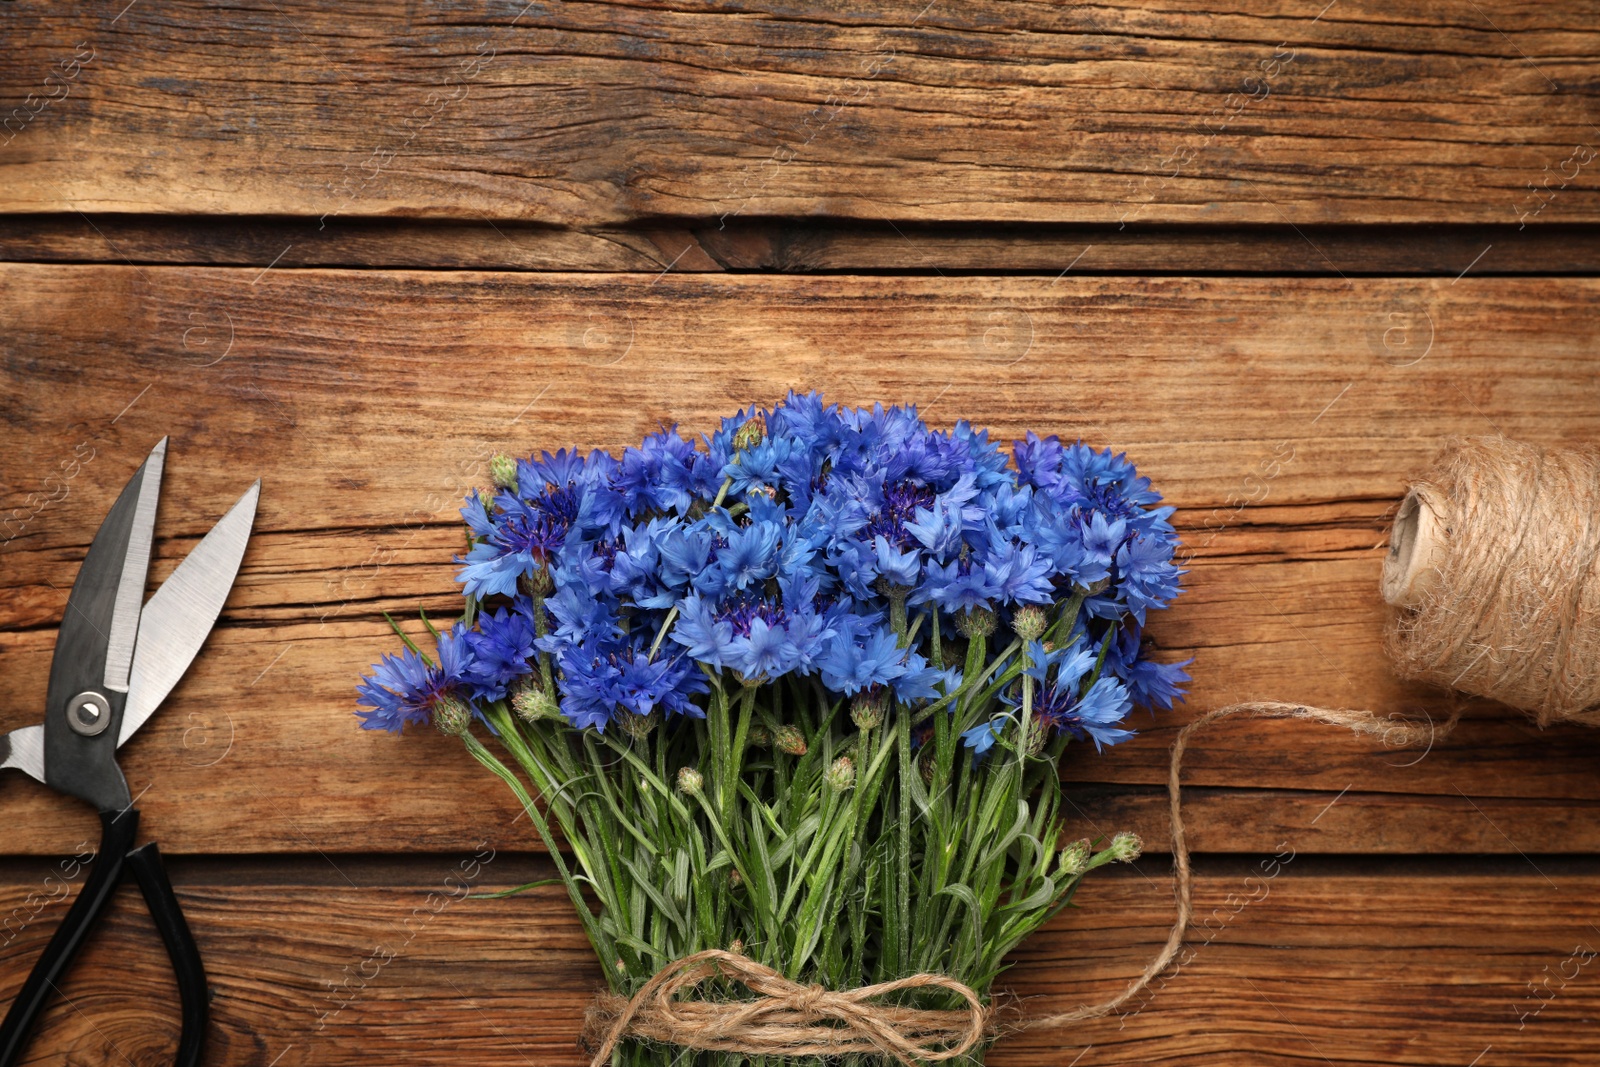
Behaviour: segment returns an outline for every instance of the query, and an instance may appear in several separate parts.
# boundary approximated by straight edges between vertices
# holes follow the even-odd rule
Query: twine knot
[[[665,965],[630,998],[604,993],[589,1008],[582,1044],[594,1052],[590,1067],[604,1067],[618,1043],[627,1037],[702,1050],[780,1057],[881,1055],[907,1067],[956,1059],[996,1035],[993,1013],[969,986],[945,975],[928,973],[838,992],[816,984],[801,984],[742,954],[710,948]],[[966,1008],[954,1010],[919,1009],[877,1001],[897,991],[944,988],[966,1001]],[[758,996],[752,1000],[680,999],[678,995],[718,976],[737,981]]]
[[[809,1021],[824,1017],[826,1013],[819,1009],[820,1000],[828,993],[821,985],[813,984],[796,994],[793,999],[793,1004]]]

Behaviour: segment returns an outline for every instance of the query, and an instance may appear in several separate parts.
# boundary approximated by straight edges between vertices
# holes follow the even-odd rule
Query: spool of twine
[[[1533,714],[1541,726],[1560,720],[1600,725],[1600,452],[1535,448],[1499,437],[1450,439],[1432,466],[1408,491],[1394,521],[1380,588],[1395,610],[1385,640],[1399,675],[1499,701]],[[590,1010],[584,1047],[597,1049],[590,1067],[602,1067],[619,1041],[628,1036],[700,1049],[782,1057],[875,1054],[908,1065],[954,1059],[999,1035],[994,1013],[969,986],[934,973],[838,993],[798,984],[741,955],[710,949],[667,965],[630,999],[603,993]],[[1020,1030],[1076,1023],[1108,1015],[1142,992],[1177,956],[1192,914],[1192,872],[1181,808],[1180,770],[1193,734],[1226,717],[1285,718],[1341,726],[1395,748],[1429,744],[1451,732],[1461,717],[1458,709],[1442,724],[1412,722],[1359,709],[1332,709],[1270,701],[1235,704],[1205,713],[1181,730],[1170,751],[1168,786],[1176,916],[1167,940],[1150,964],[1114,997],[1067,1012],[1029,1018],[1006,1029]],[[876,1002],[885,995],[918,986],[948,988],[968,1002],[966,1011],[925,1011]],[[744,983],[758,999],[731,1001],[680,1000],[677,995],[719,975]]]
[[[1494,436],[1450,440],[1430,469],[1411,486],[1395,519],[1382,582],[1383,597],[1395,607],[1388,633],[1388,651],[1400,675],[1483,696],[1531,713],[1542,727],[1558,720],[1600,725],[1600,478],[1600,452],[1544,449]]]

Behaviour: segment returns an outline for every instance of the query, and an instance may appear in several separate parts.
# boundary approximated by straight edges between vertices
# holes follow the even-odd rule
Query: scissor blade
[[[0,737],[0,769],[13,768],[21,770],[40,782],[44,782],[43,735],[43,725],[34,725],[17,729]]]
[[[107,689],[126,693],[147,576],[167,441],[165,436],[155,447],[146,461],[130,530],[122,574],[117,588],[106,656],[105,683]]]
[[[259,479],[212,529],[146,603],[141,614],[131,672],[129,695],[122,717],[117,744],[122,745],[144,724],[186,671],[211,630],[235,580],[250,535],[259,495]]]
[[[167,442],[164,437],[130,479],[100,525],[77,576],[58,633],[52,663],[47,708],[55,708],[75,693],[106,688],[124,692],[128,682],[126,660],[130,660],[147,571],[154,516]]]

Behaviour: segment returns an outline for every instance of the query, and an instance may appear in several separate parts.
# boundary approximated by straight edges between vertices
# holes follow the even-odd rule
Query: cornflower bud
[[[703,777],[699,771],[689,766],[683,766],[677,773],[677,789],[688,797],[698,797],[702,793],[704,782]]]
[[[455,697],[447,694],[438,698],[434,704],[432,718],[434,725],[443,733],[453,736],[464,736],[469,732],[472,714],[467,705]]]
[[[807,744],[803,735],[796,727],[790,725],[780,726],[774,735],[773,743],[778,750],[792,756],[803,756],[807,751]]]
[[[825,780],[829,787],[838,792],[843,793],[853,788],[855,781],[855,769],[852,761],[846,756],[841,756],[834,760],[824,775]]]
[[[1029,604],[1018,608],[1013,615],[1012,627],[1017,636],[1026,641],[1037,640],[1046,630],[1048,621],[1044,611],[1036,605]]]
[[[1137,834],[1127,831],[1118,833],[1114,836],[1107,850],[1111,860],[1119,862],[1130,862],[1140,856],[1142,852],[1142,840]]]
[[[561,715],[558,703],[530,679],[526,679],[513,688],[511,699],[511,706],[514,713],[525,722],[530,724],[543,720],[560,719]]]
[[[1028,757],[1036,757],[1041,754],[1048,740],[1049,732],[1049,725],[1035,718],[1028,723],[1028,732],[1025,749]]]
[[[766,439],[767,431],[763,416],[757,414],[745,422],[734,435],[731,446],[736,453],[759,445]]]
[[[518,482],[516,461],[510,456],[504,453],[496,453],[489,461],[489,470],[492,483],[497,487],[509,489],[517,487]]]
[[[523,592],[535,598],[543,598],[553,591],[553,581],[547,566],[542,563],[537,563],[533,570],[524,573],[519,579],[519,584]]]
[[[773,743],[773,736],[771,731],[763,725],[758,724],[750,727],[746,737],[749,746],[759,749],[766,749],[771,747]]]
[[[864,731],[874,729],[883,723],[887,701],[887,691],[881,686],[873,686],[859,692],[852,700],[851,709],[851,720],[859,729]]]
[[[728,951],[737,954],[743,954],[745,946],[741,938],[735,938],[728,944]]]
[[[728,876],[728,881],[730,886],[736,889],[742,887],[744,883],[744,877],[737,868],[732,868]]]
[[[1059,867],[1061,874],[1067,877],[1074,877],[1082,874],[1089,869],[1091,857],[1091,846],[1088,839],[1079,839],[1064,847],[1059,856]]]
[[[658,722],[658,716],[654,711],[642,716],[630,711],[624,711],[618,716],[621,729],[631,737],[637,740],[641,740],[648,736]]]
[[[961,634],[970,639],[989,636],[995,630],[995,617],[992,611],[979,608],[956,615],[956,627]]]

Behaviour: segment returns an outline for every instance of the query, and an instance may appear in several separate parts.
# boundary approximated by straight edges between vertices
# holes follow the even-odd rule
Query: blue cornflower
[[[1007,716],[997,716],[960,733],[964,745],[973,750],[974,762],[980,761],[999,739],[1000,733],[1009,720]]]
[[[844,631],[833,635],[818,663],[824,685],[831,690],[849,695],[871,685],[892,683],[905,673],[905,650],[898,645],[895,634],[881,626],[860,634]]]
[[[919,510],[927,508],[937,498],[934,490],[925,482],[907,477],[902,477],[893,481],[886,480],[881,489],[864,481],[860,483],[871,488],[873,509],[862,532],[868,541],[882,536],[897,547],[903,547],[914,542],[915,536],[907,527],[907,523],[914,520]]]
[[[697,575],[703,572],[710,561],[714,540],[712,532],[703,525],[675,526],[663,534],[657,545],[662,583],[671,588],[682,589]]]
[[[548,564],[564,545],[569,532],[586,507],[585,489],[570,484],[563,487],[552,486],[531,502],[519,499],[506,491],[494,498],[498,513],[486,538],[474,544],[465,557],[457,560],[466,564],[458,575],[466,596],[514,595],[517,590],[518,578]],[[469,524],[477,520],[477,515],[468,515]]]
[[[691,694],[706,693],[709,688],[700,672],[681,656],[662,656],[652,661],[643,651],[634,650],[631,656],[620,659],[613,690],[619,705],[639,716],[646,716],[659,709],[670,714],[685,714],[695,717],[703,717],[704,713],[688,699]]]
[[[1131,699],[1125,687],[1115,678],[1104,675],[1098,678],[1077,704],[1074,713],[1066,722],[1068,728],[1076,727],[1089,735],[1095,742],[1098,750],[1104,745],[1113,745],[1135,736],[1133,731],[1117,728],[1113,724],[1120,722],[1131,708]]]
[[[472,684],[469,677],[474,658],[466,639],[466,631],[459,625],[440,635],[437,649],[438,661],[433,665],[417,652],[408,649],[398,654],[386,654],[380,663],[374,665],[372,676],[358,686],[359,705],[372,710],[356,712],[364,729],[383,729],[399,733],[406,723],[429,723],[440,700],[451,698],[466,702]]]
[[[610,478],[610,487],[615,493],[628,518],[636,518],[651,512],[684,511],[692,499],[687,487],[688,475],[687,464],[694,451],[694,445],[670,428],[646,437],[638,448],[628,447]]]
[[[1023,672],[1036,682],[1031,705],[1031,718],[1044,729],[1065,731],[1075,736],[1092,738],[1098,746],[1115,744],[1134,736],[1132,731],[1120,729],[1114,725],[1125,717],[1132,704],[1129,692],[1119,679],[1103,674],[1080,696],[1083,681],[1098,660],[1098,651],[1081,642],[1066,648],[1047,650],[1036,640],[1028,644],[1030,665]],[[1021,682],[1009,686],[1001,695],[1002,701],[1017,712],[1022,708]]]
[[[754,488],[779,488],[784,482],[782,472],[798,449],[798,444],[790,439],[769,437],[756,446],[742,450],[732,458],[722,472],[730,481],[730,493],[741,496]]]
[[[722,658],[726,665],[739,673],[744,679],[753,681],[775,679],[789,672],[800,660],[799,651],[783,625],[771,625],[763,618],[757,617],[751,620],[747,633],[735,636],[728,643]]]
[[[947,558],[960,549],[964,524],[962,506],[959,502],[943,497],[934,500],[930,506],[918,510],[915,520],[904,523],[905,530],[925,549],[936,558]]]
[[[940,695],[940,685],[948,679],[946,672],[932,667],[922,655],[914,651],[906,651],[902,673],[891,681],[891,685],[897,698],[904,703],[909,703],[930,700]]]
[[[559,572],[556,593],[544,600],[544,607],[556,623],[549,638],[541,639],[540,647],[553,652],[560,644],[578,642],[598,637],[611,638],[620,632],[619,621],[612,605],[607,599],[598,597],[578,583],[562,581]]]
[[[887,537],[881,533],[873,538],[873,546],[875,553],[875,569],[879,575],[895,585],[906,588],[915,587],[920,577],[921,561],[915,549],[902,551],[891,545]]]
[[[731,623],[725,619],[717,619],[714,604],[697,594],[690,594],[677,604],[679,613],[671,632],[672,640],[686,647],[686,654],[696,660],[706,662],[720,668],[734,635]]]
[[[532,671],[536,648],[531,603],[520,597],[510,610],[503,608],[479,615],[476,630],[467,632],[465,638],[473,656],[465,677],[471,682],[474,698],[491,701],[504,698],[509,684]]]
[[[1134,703],[1139,707],[1172,709],[1174,702],[1183,700],[1182,684],[1190,679],[1185,669],[1192,659],[1166,664],[1142,658],[1140,626],[1124,623],[1109,646],[1106,663],[1107,669],[1123,680]]]
[[[780,405],[773,410],[767,419],[771,435],[795,438],[808,451],[824,453],[838,446],[845,423],[838,405],[825,405],[819,392],[800,394],[791,390]]]
[[[1118,588],[1124,599],[1128,611],[1139,625],[1144,625],[1147,609],[1164,608],[1179,591],[1178,578],[1184,572],[1172,563],[1172,546],[1161,542],[1155,537],[1135,536],[1120,547],[1115,558],[1119,577]]]
[[[751,584],[774,576],[776,572],[777,552],[784,528],[774,523],[754,523],[747,527],[733,529],[727,535],[727,545],[716,553],[716,567],[724,575],[728,588],[743,590]]]
[[[1054,597],[1050,576],[1051,568],[1049,560],[1041,556],[1032,545],[1016,545],[1006,540],[993,547],[984,565],[985,577],[988,583],[995,591],[995,598],[1007,603],[1050,603]]]
[[[926,566],[923,584],[909,597],[910,604],[935,603],[943,610],[952,614],[989,608],[1002,591],[986,568],[973,566],[971,559],[967,557],[942,565],[930,561]]]
[[[616,642],[595,641],[566,647],[559,654],[561,709],[567,720],[580,729],[594,728],[601,733],[620,709],[643,717],[660,708],[668,713],[703,717],[703,713],[688,697],[709,691],[702,674],[682,657],[662,655],[652,660],[645,650]]]

